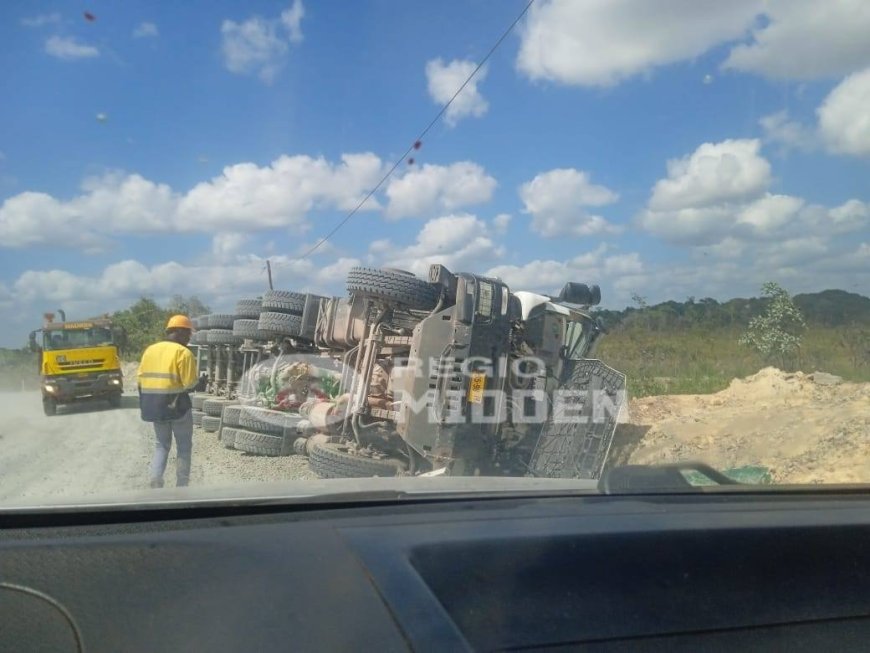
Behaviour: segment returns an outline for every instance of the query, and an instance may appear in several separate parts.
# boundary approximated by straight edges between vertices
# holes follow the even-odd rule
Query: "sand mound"
[[[746,465],[761,465],[770,468],[776,483],[870,483],[870,384],[843,383],[836,377],[822,373],[789,373],[770,367],[744,379],[734,379],[727,389],[713,395],[671,395],[633,400],[630,405],[630,423],[620,427],[612,447],[613,462],[647,464],[683,461],[701,461],[721,469]]]

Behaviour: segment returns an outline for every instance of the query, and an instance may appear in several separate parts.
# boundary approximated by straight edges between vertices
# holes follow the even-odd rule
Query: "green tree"
[[[181,295],[174,295],[170,301],[167,308],[173,314],[179,314],[186,315],[190,317],[195,317],[207,314],[211,312],[208,306],[201,301],[197,296],[193,295],[189,297],[185,297]]]
[[[774,282],[768,282],[762,285],[762,294],[767,300],[766,310],[762,314],[752,318],[745,333],[739,339],[740,344],[754,349],[768,360],[777,360],[784,369],[799,359],[803,333],[806,329],[806,324],[802,314],[786,290]]]
[[[172,312],[161,307],[153,299],[142,297],[129,308],[116,312],[113,316],[114,324],[124,328],[127,334],[127,343],[125,354],[131,356],[139,356],[147,346],[162,339],[164,335],[165,324]]]

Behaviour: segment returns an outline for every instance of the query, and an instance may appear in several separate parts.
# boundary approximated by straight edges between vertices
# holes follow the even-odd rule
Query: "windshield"
[[[0,450],[0,506],[36,502],[163,499],[175,487],[266,492],[284,484],[300,494],[327,492],[336,478],[365,487],[463,479],[463,487],[545,487],[550,481],[591,492],[614,469],[679,464],[684,489],[725,490],[722,478],[778,492],[792,485],[870,484],[870,14],[866,1],[502,0],[407,2],[281,0],[93,4],[38,0],[3,4],[0,171],[0,410],[7,425]]]
[[[73,349],[104,346],[113,344],[112,333],[110,329],[102,327],[94,327],[85,329],[67,329],[44,332],[44,346],[45,350]]]

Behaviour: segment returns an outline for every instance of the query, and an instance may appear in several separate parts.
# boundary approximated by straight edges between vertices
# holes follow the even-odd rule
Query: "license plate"
[[[472,403],[482,403],[484,390],[485,389],[486,375],[483,373],[472,373],[468,394],[468,400]]]

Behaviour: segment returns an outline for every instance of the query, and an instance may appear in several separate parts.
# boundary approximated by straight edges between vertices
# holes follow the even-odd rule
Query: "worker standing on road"
[[[138,372],[141,417],[143,421],[153,422],[156,439],[156,446],[151,465],[151,488],[163,488],[163,477],[174,434],[177,450],[176,477],[178,486],[188,486],[190,472],[193,428],[191,401],[188,392],[198,384],[196,361],[188,347],[192,331],[192,323],[186,315],[175,315],[170,318],[166,327],[166,339],[147,348],[142,357]]]

